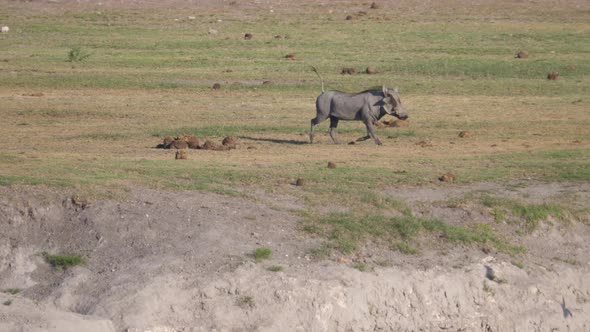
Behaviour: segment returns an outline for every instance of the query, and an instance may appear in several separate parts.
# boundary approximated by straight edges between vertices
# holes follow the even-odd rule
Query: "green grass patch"
[[[13,295],[15,295],[21,292],[21,289],[17,288],[9,288],[2,290],[2,292]]]
[[[271,258],[272,254],[272,250],[270,248],[264,247],[259,247],[261,248],[257,248],[253,253],[253,256],[256,262],[260,262],[267,259]]]
[[[85,260],[82,256],[76,255],[52,255],[46,252],[43,252],[42,255],[46,261],[48,263],[55,268],[65,269],[69,267],[85,264]]]
[[[325,236],[329,239],[330,247],[345,254],[349,254],[355,251],[362,242],[371,241],[378,243],[389,243],[391,247],[408,254],[417,254],[419,250],[410,244],[419,235],[433,235],[447,242],[454,243],[491,245],[500,251],[512,254],[524,252],[524,248],[512,245],[499,237],[489,224],[477,224],[469,226],[450,225],[435,219],[417,217],[409,214],[399,217],[386,217],[382,215],[370,214],[358,214],[347,212],[345,213],[333,213],[317,218],[310,217],[303,223],[307,231]]]

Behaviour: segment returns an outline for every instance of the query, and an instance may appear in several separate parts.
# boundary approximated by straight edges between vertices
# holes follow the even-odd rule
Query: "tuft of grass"
[[[13,295],[17,294],[21,292],[21,289],[17,288],[8,288],[3,290],[2,291],[2,292],[7,293]]]
[[[68,57],[67,61],[70,62],[81,62],[85,60],[90,57],[90,54],[82,50],[80,46],[74,46],[76,47],[72,47],[68,53]]]
[[[354,268],[362,272],[366,272],[370,270],[370,268],[368,264],[361,262],[356,262],[351,266]]]
[[[394,247],[396,249],[402,253],[408,255],[416,255],[420,252],[416,248],[405,242],[399,242],[395,244]]]
[[[69,267],[78,265],[85,264],[84,258],[78,255],[52,255],[46,252],[43,252],[42,255],[48,263],[54,267],[54,268],[58,268],[65,269]]]
[[[272,272],[278,272],[283,271],[284,268],[282,266],[276,265],[274,265],[269,267],[266,269]]]
[[[246,296],[241,296],[237,299],[236,304],[240,307],[244,309],[250,309],[255,307],[255,302],[253,296],[245,295]]]
[[[272,255],[272,250],[269,248],[263,247],[259,247],[261,248],[258,248],[254,251],[253,256],[256,262],[261,262],[262,260],[269,259]]]

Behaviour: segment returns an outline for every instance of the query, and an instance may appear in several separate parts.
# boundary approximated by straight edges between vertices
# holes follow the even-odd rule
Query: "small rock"
[[[347,15],[345,19],[348,20],[352,20],[353,18],[353,16],[352,15],[348,15],[348,17]]]
[[[351,75],[356,74],[356,69],[352,68],[343,68],[341,72],[342,75],[347,74]]]
[[[305,180],[301,178],[298,178],[295,183],[296,186],[304,186],[305,182]]]
[[[367,73],[365,74],[377,74],[378,72],[376,68],[371,66],[369,66],[370,67],[367,67],[365,72]]]
[[[525,51],[521,51],[516,54],[515,58],[527,58],[529,57],[529,53]]]
[[[336,167],[336,164],[333,162],[328,162],[328,163],[327,167],[333,169],[337,168]]]
[[[462,131],[457,135],[461,138],[468,138],[473,136],[473,134],[469,131]]]
[[[449,171],[438,178],[441,182],[454,182],[455,178],[455,175]]]
[[[187,150],[180,150],[176,152],[175,159],[177,160],[182,159],[180,160],[184,160],[188,159],[188,155]]]
[[[219,83],[215,83],[214,85],[213,83],[212,89],[218,90],[221,89],[221,85]]]
[[[211,28],[208,30],[208,34],[212,35],[216,35],[218,34],[218,30],[216,30]]]
[[[550,72],[547,77],[548,80],[557,80],[559,78],[560,74],[559,72]]]
[[[244,39],[247,40],[249,40],[253,38],[253,35],[251,33],[247,33],[244,35]]]
[[[197,18],[194,16],[188,16],[187,18],[190,20],[194,20]]]
[[[1,32],[4,33],[8,33],[10,30],[11,29],[7,26],[2,26],[1,28]]]

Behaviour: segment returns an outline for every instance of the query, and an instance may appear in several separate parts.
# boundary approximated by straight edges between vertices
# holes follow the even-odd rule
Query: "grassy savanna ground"
[[[135,184],[172,189],[203,189],[230,193],[245,187],[260,187],[269,191],[286,190],[306,201],[311,211],[330,201],[359,209],[383,208],[379,189],[392,185],[438,183],[437,177],[448,170],[457,175],[457,182],[504,181],[526,178],[555,181],[590,181],[590,56],[590,10],[583,1],[554,7],[550,1],[527,5],[507,3],[426,7],[409,2],[395,5],[383,1],[381,9],[369,9],[369,5],[340,2],[329,6],[309,2],[283,6],[216,5],[191,8],[168,6],[129,7],[3,2],[0,23],[11,27],[10,33],[0,35],[0,107],[2,139],[0,143],[0,184],[44,184],[103,194]],[[327,135],[328,121],[318,126],[318,144],[308,145],[309,120],[315,116],[315,99],[320,91],[319,81],[308,65],[316,65],[326,80],[326,88],[355,92],[376,85],[399,86],[410,117],[410,127],[377,130],[385,145],[377,147],[370,141],[354,145],[333,145]],[[229,134],[240,138],[240,148],[229,152],[189,151],[189,161],[175,161],[173,151],[154,149],[164,135],[184,134],[220,139]],[[346,143],[365,134],[361,123],[341,122],[338,133]],[[382,72],[377,75],[339,75],[344,66],[362,71],[369,65]],[[89,56],[82,61],[68,61],[68,53],[76,47]],[[306,185],[295,190],[288,184],[296,178],[306,179]],[[514,54],[523,49],[532,55],[527,59],[514,59]],[[545,79],[550,70],[562,73],[556,82]],[[456,137],[461,130],[471,130],[473,138]],[[327,161],[337,162],[337,169],[326,169]],[[210,89],[215,81],[223,84],[220,90]],[[287,53],[296,53],[295,61],[284,58]],[[243,40],[244,33],[253,33],[253,40]]]

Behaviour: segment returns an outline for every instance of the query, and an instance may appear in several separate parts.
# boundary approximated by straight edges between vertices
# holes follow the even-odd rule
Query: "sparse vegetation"
[[[81,62],[85,60],[90,57],[90,54],[85,52],[78,46],[71,48],[69,52],[68,53],[68,60],[66,61],[73,62]]]
[[[47,262],[55,268],[66,269],[66,268],[78,265],[85,264],[85,261],[83,257],[78,255],[52,255],[46,252],[43,252],[42,255]]]
[[[15,295],[21,292],[21,289],[17,288],[8,288],[3,290],[2,291],[2,292],[7,293],[13,295]]]
[[[253,256],[256,262],[260,262],[264,260],[269,259],[272,255],[272,250],[269,248],[265,247],[262,247],[258,248],[254,251]]]
[[[278,272],[283,271],[284,268],[282,266],[276,265],[274,265],[269,267],[266,269],[272,272]]]
[[[4,300],[3,305],[8,306],[12,304],[12,300],[10,299],[5,301]]]
[[[253,296],[246,295],[238,297],[236,304],[240,307],[244,309],[250,309],[255,307],[255,303],[254,298]]]

